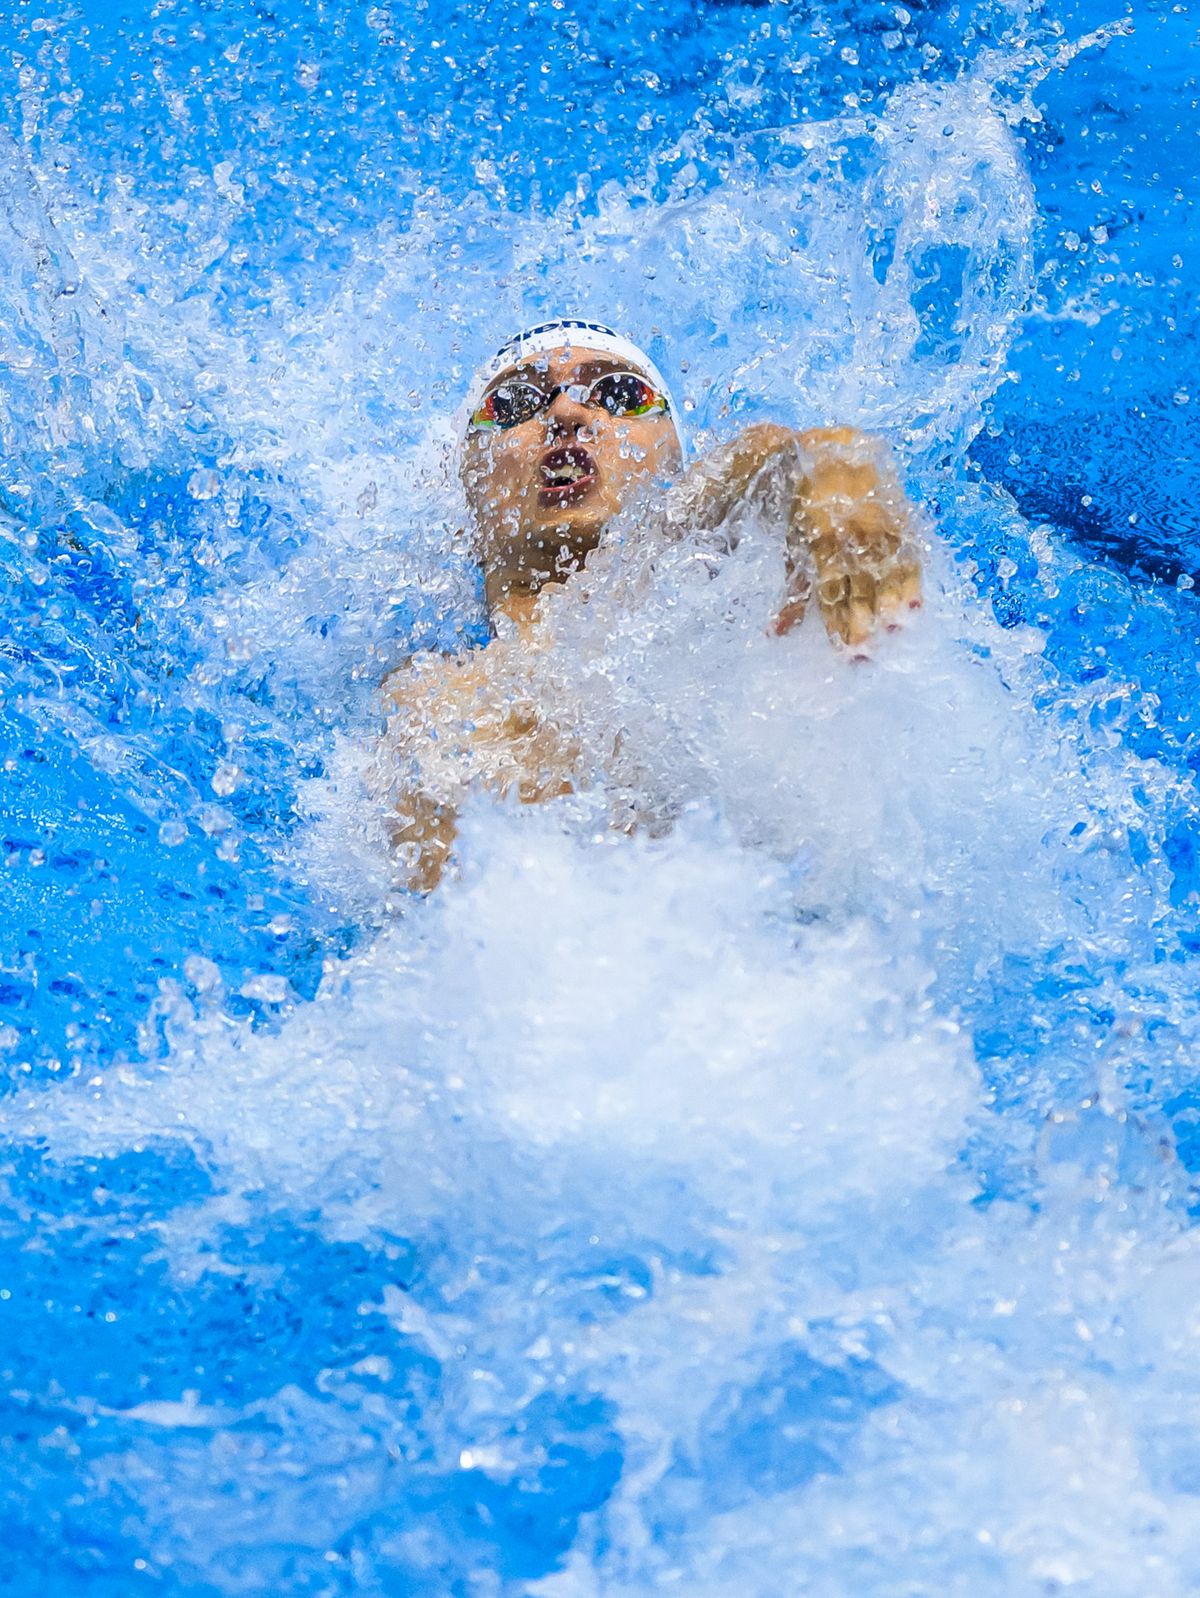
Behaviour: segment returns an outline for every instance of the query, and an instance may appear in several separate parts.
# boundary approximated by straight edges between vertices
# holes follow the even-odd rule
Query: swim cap
[[[601,323],[577,318],[558,318],[524,330],[508,340],[474,375],[467,398],[456,417],[456,441],[460,448],[465,439],[470,419],[490,383],[507,368],[532,355],[558,350],[569,344],[611,355],[637,368],[667,400],[669,413],[675,428],[683,458],[687,459],[687,446],[681,415],[664,377],[654,361],[630,339]]]

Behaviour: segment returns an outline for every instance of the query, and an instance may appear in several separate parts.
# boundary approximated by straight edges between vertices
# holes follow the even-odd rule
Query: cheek
[[[532,423],[527,423],[501,436],[496,445],[494,457],[496,478],[505,485],[506,498],[526,493],[534,473],[538,456],[545,445],[544,438]]]
[[[615,426],[610,455],[616,467],[616,473],[622,480],[632,482],[646,476],[656,475],[669,464],[670,456],[663,446],[670,438],[664,438],[664,431],[658,425],[635,421]]]
[[[680,463],[682,457],[677,434],[671,421],[665,418],[658,418],[645,426],[648,437],[648,458],[653,461],[655,471],[662,472],[672,469]]]
[[[511,503],[523,494],[528,477],[528,446],[521,440],[504,434],[475,445],[464,467],[463,480],[469,503],[475,508],[504,506]]]

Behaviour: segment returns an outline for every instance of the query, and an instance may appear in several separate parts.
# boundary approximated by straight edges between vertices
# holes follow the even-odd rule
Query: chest
[[[514,791],[527,803],[570,791],[578,747],[537,694],[528,675],[498,659],[486,673],[479,667],[456,668],[404,729],[404,739],[417,766],[420,786],[447,802],[476,785],[503,794]]]

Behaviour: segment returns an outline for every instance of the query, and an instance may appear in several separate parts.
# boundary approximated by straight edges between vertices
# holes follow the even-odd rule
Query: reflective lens
[[[473,425],[484,427],[495,427],[506,429],[520,424],[535,416],[546,402],[541,391],[533,385],[522,381],[508,381],[487,394],[472,418]]]
[[[665,399],[654,390],[646,380],[632,373],[611,373],[599,378],[592,388],[592,403],[600,405],[612,415],[620,417],[631,417],[644,415],[656,410],[665,409]]]

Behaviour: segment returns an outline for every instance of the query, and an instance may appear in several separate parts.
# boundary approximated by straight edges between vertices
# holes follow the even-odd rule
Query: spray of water
[[[1136,1008],[1185,1056],[1192,1028],[1165,977],[1149,1010],[1147,974],[1170,932],[1164,834],[1179,783],[1122,737],[1144,699],[1060,677],[1035,626],[1001,626],[972,581],[975,548],[1016,551],[1027,590],[1050,602],[1081,564],[959,471],[1030,294],[1035,207],[1008,119],[982,75],[901,89],[883,111],[761,131],[735,148],[719,181],[676,160],[670,184],[610,181],[587,203],[523,212],[424,192],[408,226],[366,229],[322,295],[277,284],[252,330],[222,314],[236,252],[222,253],[213,292],[188,296],[185,261],[141,250],[159,223],[149,203],[115,206],[73,242],[76,267],[138,361],[163,409],[157,465],[177,478],[205,582],[142,585],[139,626],[189,672],[183,699],[227,730],[209,793],[179,800],[184,821],[236,839],[244,822],[212,820],[283,739],[306,757],[303,827],[272,839],[274,876],[377,929],[303,1003],[268,973],[249,982],[274,1020],[248,1019],[204,950],[160,986],[136,1060],[9,1103],[12,1127],[59,1162],[181,1148],[206,1173],[207,1192],[149,1220],[173,1281],[284,1272],[262,1239],[283,1226],[366,1261],[356,1317],[372,1329],[371,1351],[339,1368],[294,1367],[244,1402],[149,1384],[142,1402],[108,1410],[90,1481],[126,1504],[150,1567],[220,1592],[527,1592],[549,1598],[871,1593],[1181,1595],[1197,1585],[1194,1344],[1200,1300],[1188,1181],[1161,1126],[1129,1092],[1147,1065]],[[557,602],[552,645],[512,681],[580,740],[588,785],[538,810],[465,794],[458,875],[426,902],[397,896],[367,787],[375,683],[409,649],[454,644],[479,622],[438,404],[512,325],[561,309],[589,311],[660,342],[702,445],[757,415],[861,423],[891,437],[924,504],[928,602],[920,621],[853,671],[811,620],[787,641],[764,632],[783,575],[777,528],[749,512],[715,578],[686,526],[666,545],[640,512],[587,573],[588,603]],[[5,290],[27,337],[37,413],[82,427],[68,381],[84,320],[62,320],[66,253],[13,207],[14,248],[59,275]],[[217,166],[203,204],[228,221],[248,202],[235,173]],[[113,402],[95,426],[120,456],[142,423]],[[210,244],[198,224],[187,242],[198,275]]]

